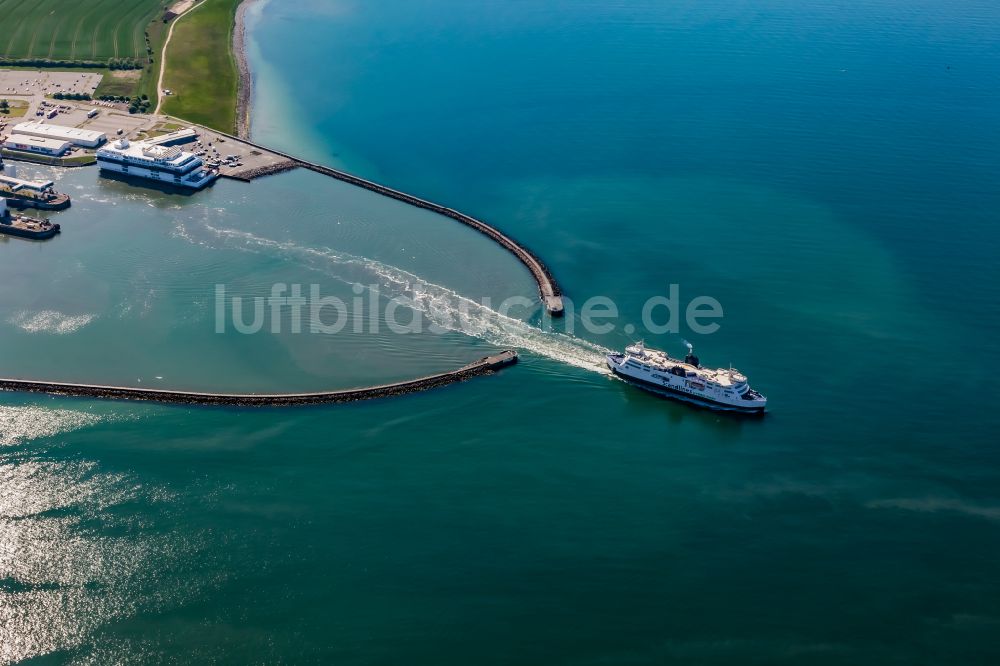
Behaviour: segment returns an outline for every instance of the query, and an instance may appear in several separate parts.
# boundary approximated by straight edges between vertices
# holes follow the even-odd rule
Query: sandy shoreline
[[[245,13],[255,0],[242,0],[236,12],[233,36],[233,49],[238,71],[238,85],[236,109],[236,124],[235,133],[239,138],[248,139],[250,135],[250,117],[253,81],[246,54],[245,42],[246,38]]]

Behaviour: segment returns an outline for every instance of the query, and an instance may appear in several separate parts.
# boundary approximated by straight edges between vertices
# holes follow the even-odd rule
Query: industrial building
[[[15,133],[6,139],[3,145],[7,149],[40,154],[56,157],[62,156],[70,149],[71,145],[69,141],[64,140],[19,134]]]
[[[104,133],[86,129],[36,122],[23,122],[14,126],[12,132],[16,134],[65,141],[77,146],[89,148],[95,148],[106,142],[107,138]]]

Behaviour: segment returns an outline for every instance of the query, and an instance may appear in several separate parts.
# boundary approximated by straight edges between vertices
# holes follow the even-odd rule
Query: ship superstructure
[[[102,170],[160,182],[191,189],[200,189],[217,178],[219,172],[205,167],[202,159],[196,155],[186,152],[175,146],[163,146],[141,141],[131,142],[125,137],[104,146],[96,151],[97,162]]]

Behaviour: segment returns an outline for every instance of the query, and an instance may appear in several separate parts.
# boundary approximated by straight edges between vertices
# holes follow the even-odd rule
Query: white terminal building
[[[65,154],[71,146],[70,142],[63,140],[38,137],[14,133],[5,140],[3,145],[6,149],[39,154],[56,157],[59,157]]]
[[[49,124],[40,122],[23,122],[16,125],[11,129],[13,134],[65,141],[73,145],[89,148],[95,148],[108,140],[105,133],[73,127]]]
[[[194,154],[183,151],[179,148],[156,145],[141,141],[131,142],[127,139],[122,138],[99,149],[96,154],[99,167],[103,170],[187,188],[198,189],[203,187],[216,179],[219,173],[215,170],[206,169],[202,159]]]

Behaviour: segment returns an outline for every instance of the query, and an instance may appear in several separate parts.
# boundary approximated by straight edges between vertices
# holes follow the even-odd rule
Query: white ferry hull
[[[164,171],[159,171],[152,169],[146,169],[131,164],[126,166],[107,160],[98,159],[97,163],[103,171],[110,171],[120,174],[180,187],[189,188],[193,190],[199,190],[215,180],[215,174],[207,171],[203,177],[196,179],[186,178],[187,174],[180,176]]]
[[[696,385],[704,382],[696,382],[695,387],[684,378],[673,376],[665,372],[658,372],[654,370],[635,369],[626,364],[627,356],[619,354],[611,354],[606,356],[607,365],[615,376],[642,389],[662,397],[681,401],[716,410],[730,411],[748,414],[763,414],[766,408],[766,399],[745,399],[739,396],[718,395],[710,389],[699,389]]]
[[[203,176],[199,178],[188,178],[189,174],[180,175],[168,172],[145,168],[131,164],[127,166],[108,160],[98,159],[98,163],[101,170],[108,171],[128,176],[195,190],[203,188],[217,178],[215,173],[205,171]]]

